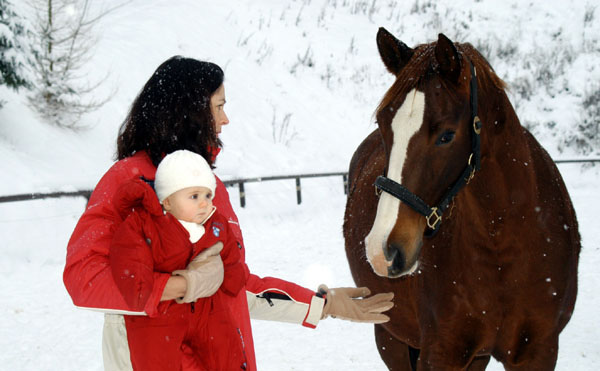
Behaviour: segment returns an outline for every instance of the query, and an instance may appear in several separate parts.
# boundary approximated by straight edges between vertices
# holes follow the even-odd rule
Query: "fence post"
[[[343,176],[343,178],[344,194],[347,195],[348,193],[348,177],[345,173]]]
[[[238,185],[239,189],[240,205],[243,209],[245,206],[245,197],[244,182],[239,182]]]
[[[301,196],[301,188],[300,177],[296,177],[296,184],[297,200],[297,204],[301,204],[302,201]]]

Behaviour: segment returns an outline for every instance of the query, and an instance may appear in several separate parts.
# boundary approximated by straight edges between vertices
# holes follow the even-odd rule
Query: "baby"
[[[146,316],[124,315],[131,358],[134,369],[147,370],[180,370],[183,352],[194,355],[194,359],[200,367],[211,370],[226,370],[243,369],[245,365],[243,341],[233,323],[229,309],[221,303],[220,295],[236,296],[244,285],[247,277],[247,268],[240,261],[239,249],[227,221],[212,204],[216,186],[216,180],[208,163],[199,155],[182,149],[167,155],[158,166],[154,183],[156,194],[143,179],[134,179],[121,186],[115,196],[114,204],[123,219],[114,235],[109,256],[114,279],[120,292],[132,311],[144,311]],[[165,283],[165,275],[184,276],[187,286],[185,295],[179,299],[163,301],[151,296],[153,286],[159,282]]]

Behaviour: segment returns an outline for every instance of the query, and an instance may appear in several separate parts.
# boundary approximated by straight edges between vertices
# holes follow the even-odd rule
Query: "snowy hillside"
[[[161,62],[176,54],[213,61],[224,67],[226,78],[227,112],[231,122],[220,137],[226,145],[217,162],[217,173],[223,179],[315,172],[345,171],[355,147],[375,128],[372,115],[392,79],[379,59],[375,42],[376,30],[382,25],[410,46],[436,39],[440,31],[455,41],[472,43],[484,53],[498,74],[510,85],[510,97],[524,125],[529,127],[554,158],[600,156],[599,110],[600,96],[600,11],[595,3],[587,0],[532,2],[485,0],[428,1],[340,0],[261,1],[132,0],[103,19],[96,29],[98,39],[94,56],[84,75],[93,80],[110,76],[95,94],[113,98],[99,110],[84,117],[83,129],[74,133],[46,125],[26,106],[25,91],[18,94],[0,87],[0,99],[7,102],[0,112],[1,195],[62,190],[91,189],[113,161],[117,131],[139,89]],[[84,206],[84,199],[59,199],[55,200],[0,204],[0,230],[4,240],[0,262],[0,334],[0,370],[101,370],[100,344],[102,315],[74,309],[61,281],[66,242]],[[247,185],[247,208],[238,210],[248,249],[249,266],[256,274],[278,276],[312,287],[326,281],[330,286],[353,285],[344,256],[341,226],[345,201],[340,178],[304,181],[303,206],[294,205],[294,184],[281,182]],[[314,331],[281,324],[253,322],[260,370],[384,370],[374,345],[371,326],[327,320]],[[600,197],[595,193],[600,176],[598,166],[584,169],[579,165],[561,165],[578,213],[584,245],[580,276],[581,289],[574,317],[561,340],[558,370],[591,370],[600,368],[597,315],[600,280],[597,270],[600,241],[593,232],[597,225],[594,212],[600,207]],[[581,136],[576,127],[587,124],[595,137]],[[230,189],[233,200],[238,191]],[[124,3],[112,0],[106,4]]]
[[[344,170],[354,147],[374,128],[372,117],[375,107],[392,80],[380,61],[374,39],[378,28],[382,25],[410,46],[434,40],[441,31],[455,41],[469,42],[480,48],[500,76],[509,83],[511,97],[523,122],[530,127],[554,157],[570,157],[590,153],[584,148],[564,148],[564,141],[572,136],[585,117],[593,115],[599,102],[584,110],[584,101],[589,103],[600,88],[600,41],[600,14],[590,1],[554,1],[524,5],[517,1],[416,1],[406,4],[395,1],[360,0],[246,1],[227,2],[217,5],[207,1],[178,1],[175,7],[171,1],[137,1],[128,3],[103,19],[96,29],[99,40],[86,76],[94,82],[109,73],[109,79],[96,91],[99,97],[113,96],[111,100],[99,110],[85,117],[82,126],[90,128],[75,134],[43,125],[23,104],[24,98],[2,89],[8,103],[0,113],[0,138],[2,155],[13,165],[15,182],[0,184],[0,194],[66,187],[92,187],[112,160],[116,132],[137,92],[159,63],[176,54],[210,60],[220,64],[226,70],[226,88],[231,126],[222,136],[226,146],[218,164],[223,178],[289,173]],[[70,158],[70,166],[57,166],[65,158]],[[28,169],[36,161],[35,177]],[[600,117],[595,116],[596,132]],[[593,154],[598,155],[598,142]]]

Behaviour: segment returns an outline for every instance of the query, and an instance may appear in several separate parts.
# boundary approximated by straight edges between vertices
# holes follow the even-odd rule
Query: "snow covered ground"
[[[0,261],[0,285],[3,293],[0,302],[0,370],[102,370],[100,345],[102,322],[102,315],[95,312],[75,309],[62,285],[62,272],[67,239],[86,202],[81,199],[63,199],[6,204],[0,205],[0,228],[3,238],[3,257]],[[295,200],[295,185],[293,181],[277,181],[246,185],[247,207],[237,209],[244,232],[249,265],[256,274],[285,278],[312,288],[323,282],[331,286],[353,285],[345,257],[341,227],[345,198],[343,194],[341,177],[303,180],[303,203],[298,207]],[[386,370],[375,348],[372,326],[329,319],[320,323],[316,331],[289,324],[253,321],[255,343],[259,369],[267,371],[296,370]],[[597,193],[600,175],[597,169],[581,171],[578,165],[561,165],[579,217],[583,243],[579,275],[580,289],[574,316],[561,337],[557,370],[596,370],[600,368],[599,339],[600,325],[597,319],[597,309],[600,305],[600,275],[597,268],[600,263],[600,243],[595,216],[599,203]],[[230,193],[237,207],[237,190],[233,188]],[[490,370],[502,370],[499,364],[491,362]],[[395,298],[400,306],[401,298]]]
[[[1,169],[0,195],[34,192],[91,189],[112,161],[116,131],[138,91],[159,63],[176,54],[211,60],[224,67],[226,74],[227,109],[231,122],[222,135],[225,147],[219,158],[217,173],[224,179],[313,172],[344,171],[357,144],[373,129],[372,112],[392,80],[380,62],[375,43],[377,28],[383,25],[409,45],[434,40],[441,31],[454,40],[488,46],[489,58],[499,75],[508,81],[518,113],[555,158],[582,155],[573,148],[565,148],[561,139],[568,137],[582,115],[579,104],[600,79],[598,52],[599,13],[590,1],[550,1],[543,4],[493,0],[417,1],[407,4],[392,1],[318,0],[256,2],[247,0],[233,2],[133,0],[99,23],[97,51],[86,75],[93,79],[110,73],[107,83],[95,92],[99,97],[114,96],[105,106],[83,119],[88,129],[73,133],[46,126],[25,106],[23,97],[0,88],[5,107],[0,112],[0,145]],[[0,234],[2,238],[0,270],[0,370],[102,370],[100,341],[103,315],[74,308],[61,282],[67,240],[86,203],[83,199],[65,198],[0,204]],[[246,184],[247,206],[237,209],[247,245],[248,264],[254,273],[284,278],[315,289],[321,281],[331,286],[353,285],[346,261],[341,230],[345,201],[341,177],[303,180],[303,204],[296,206],[293,180]],[[374,345],[372,326],[328,319],[314,331],[287,324],[253,321],[259,370],[385,370]],[[583,242],[579,277],[580,289],[574,316],[561,337],[558,370],[600,370],[600,327],[596,313],[600,303],[600,238],[597,234],[596,212],[600,207],[598,166],[586,169],[576,163],[559,165],[570,191],[578,216]],[[549,82],[539,78],[548,67],[557,76]],[[521,91],[528,85],[533,91],[527,100]],[[237,189],[230,188],[233,204],[237,206]],[[560,50],[574,53],[569,59]],[[488,369],[502,369],[496,363]]]

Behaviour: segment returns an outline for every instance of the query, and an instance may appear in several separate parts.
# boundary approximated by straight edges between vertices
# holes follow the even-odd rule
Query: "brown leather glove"
[[[176,299],[178,304],[194,302],[199,298],[212,296],[222,284],[224,276],[224,268],[220,253],[223,248],[223,242],[217,242],[216,244],[203,251],[190,262],[185,270],[176,270],[171,274],[182,276],[187,280],[187,289],[184,297]]]
[[[390,320],[388,316],[380,313],[392,309],[394,293],[382,293],[366,298],[362,298],[370,295],[370,290],[366,287],[356,288],[352,287],[336,288],[329,289],[327,286],[322,284],[318,289],[319,293],[326,295],[326,302],[323,309],[322,319],[328,316],[356,322],[377,323],[384,323]]]

